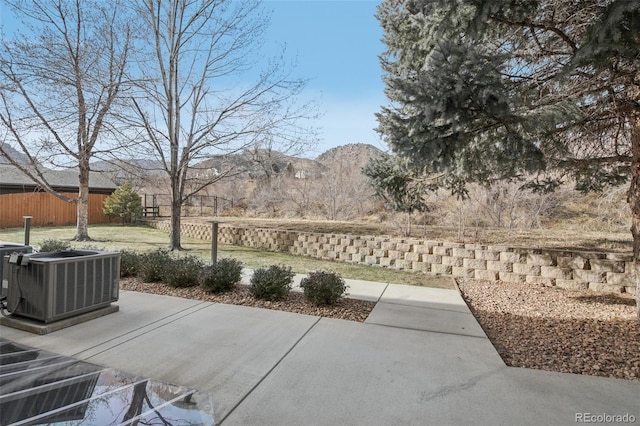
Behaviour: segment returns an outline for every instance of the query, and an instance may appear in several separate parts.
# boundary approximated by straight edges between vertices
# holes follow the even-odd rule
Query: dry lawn
[[[582,217],[574,220],[550,225],[544,228],[525,230],[511,230],[500,228],[477,228],[467,227],[461,230],[457,227],[427,226],[413,225],[411,237],[443,241],[503,245],[515,247],[575,249],[596,250],[620,252],[632,251],[632,240],[630,231],[623,226],[608,225],[596,219]],[[284,229],[333,234],[376,235],[403,236],[401,230],[393,226],[392,221],[361,220],[357,221],[339,221],[315,220],[259,218],[233,217],[191,217],[182,219],[186,222],[206,223],[214,220],[232,225]]]

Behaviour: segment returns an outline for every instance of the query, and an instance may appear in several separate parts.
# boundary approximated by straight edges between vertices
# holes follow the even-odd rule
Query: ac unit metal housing
[[[30,254],[23,257],[21,265],[9,263],[9,256],[4,257],[4,267],[8,277],[8,286],[7,309],[17,315],[48,323],[108,306],[119,298],[119,290],[120,253],[88,250],[66,250],[64,251]]]
[[[22,253],[32,253],[32,246],[24,245],[13,243],[0,241],[0,283],[2,284],[1,295],[3,297],[7,296],[8,285],[8,281],[4,274],[3,262],[4,256],[15,252]]]

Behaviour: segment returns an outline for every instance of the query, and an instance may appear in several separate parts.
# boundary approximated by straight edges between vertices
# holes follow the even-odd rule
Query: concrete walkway
[[[216,422],[226,425],[455,425],[574,424],[582,420],[611,420],[626,415],[640,424],[640,382],[513,368],[504,364],[458,293],[450,290],[348,280],[351,296],[378,302],[365,324],[262,309],[213,303],[125,291],[121,292],[118,312],[43,336],[4,327],[0,327],[0,336],[18,343],[70,356],[97,364],[210,393],[213,399]]]

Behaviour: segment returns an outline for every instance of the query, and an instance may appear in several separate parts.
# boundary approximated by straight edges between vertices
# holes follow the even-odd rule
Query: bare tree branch
[[[195,173],[199,163],[217,156],[231,155],[265,141],[276,144],[277,140],[294,139],[297,133],[297,143],[304,144],[315,139],[312,133],[291,129],[310,116],[307,105],[295,106],[296,98],[304,86],[304,82],[290,79],[286,72],[282,72],[283,64],[273,65],[257,78],[247,75],[246,79],[254,79],[255,83],[242,85],[241,81],[244,71],[251,71],[251,55],[257,48],[261,35],[269,21],[261,12],[261,4],[257,1],[206,0],[202,1],[180,0],[141,0],[137,11],[146,23],[148,51],[141,53],[154,61],[147,61],[133,103],[139,127],[146,132],[148,143],[162,163],[170,184],[172,196],[170,245],[172,249],[180,249],[180,216],[182,204],[190,197],[214,183],[239,173],[231,169],[218,170],[214,173]]]
[[[118,1],[104,3],[80,0],[71,2],[59,0],[51,1],[35,0],[30,2],[8,1],[15,14],[22,19],[29,32],[22,34],[18,31],[5,39],[0,54],[0,121],[9,129],[2,144],[17,147],[29,160],[29,164],[23,164],[0,147],[0,153],[28,177],[48,192],[66,201],[77,204],[77,222],[76,239],[88,239],[88,212],[90,161],[109,133],[114,133],[117,125],[112,124],[114,107],[126,82],[126,69],[132,43],[128,10]],[[56,192],[47,180],[45,166],[63,166],[78,170],[78,198],[74,199]]]

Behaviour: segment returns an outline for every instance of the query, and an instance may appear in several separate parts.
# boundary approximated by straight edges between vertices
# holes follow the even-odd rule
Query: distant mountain
[[[7,152],[9,156],[15,160],[19,163],[23,164],[27,164],[29,161],[28,157],[23,153],[15,149],[7,143],[3,143],[2,146],[3,150]],[[0,153],[0,164],[10,164],[10,161],[6,158]]]
[[[332,164],[338,163],[347,164],[354,168],[360,169],[366,165],[370,159],[380,155],[384,152],[370,144],[355,143],[357,144],[349,144],[335,147],[323,153],[316,160],[330,169]]]
[[[127,159],[125,160],[119,160],[107,161],[103,160],[94,162],[91,163],[91,170],[96,171],[113,172],[119,170],[131,171],[138,170],[149,172],[162,170],[162,166],[161,161],[145,159]]]
[[[91,171],[101,174],[117,184],[120,185],[125,182],[129,182],[134,188],[138,189],[147,186],[152,186],[156,182],[161,182],[165,175],[161,167],[160,162],[152,160],[142,159],[118,159],[114,160],[103,160],[90,163]]]
[[[349,144],[330,149],[314,159],[292,156],[271,150],[253,150],[227,155],[212,156],[208,159],[192,165],[189,171],[191,178],[210,179],[212,175],[223,175],[230,172],[238,178],[252,180],[270,173],[276,174],[289,173],[297,177],[313,178],[323,175],[330,170],[347,165],[350,169],[358,171],[368,163],[370,159],[381,154],[381,150],[369,144]],[[159,161],[142,159],[124,159],[109,161],[99,161],[91,164],[91,171],[103,172],[116,182],[130,181],[136,186],[140,187],[145,186],[166,185],[165,179],[167,178]]]
[[[257,150],[222,156],[216,156],[192,166],[192,170],[215,170],[223,174],[226,170],[234,170],[242,175],[252,178],[263,175],[268,171],[278,174],[286,171],[293,173],[303,172],[307,175],[319,174],[324,170],[324,166],[315,160],[291,156],[272,150]]]
[[[193,166],[192,170],[216,170],[220,172],[231,169],[239,171],[250,179],[264,173],[265,168],[270,168],[274,173],[279,173],[287,169],[295,173],[302,172],[308,176],[321,174],[338,162],[346,163],[355,168],[361,168],[367,164],[370,158],[380,155],[383,151],[371,145],[357,143],[334,147],[319,155],[315,160],[306,158],[291,156],[275,151],[260,150],[250,151],[224,156],[214,156]],[[91,171],[105,172],[116,180],[122,180],[123,176],[129,178],[133,175],[137,176],[164,175],[161,161],[145,159],[124,159],[111,161],[97,161],[91,163]],[[28,162],[27,156],[5,143],[2,147],[13,157],[23,164]],[[10,164],[7,159],[0,155],[0,164]]]

